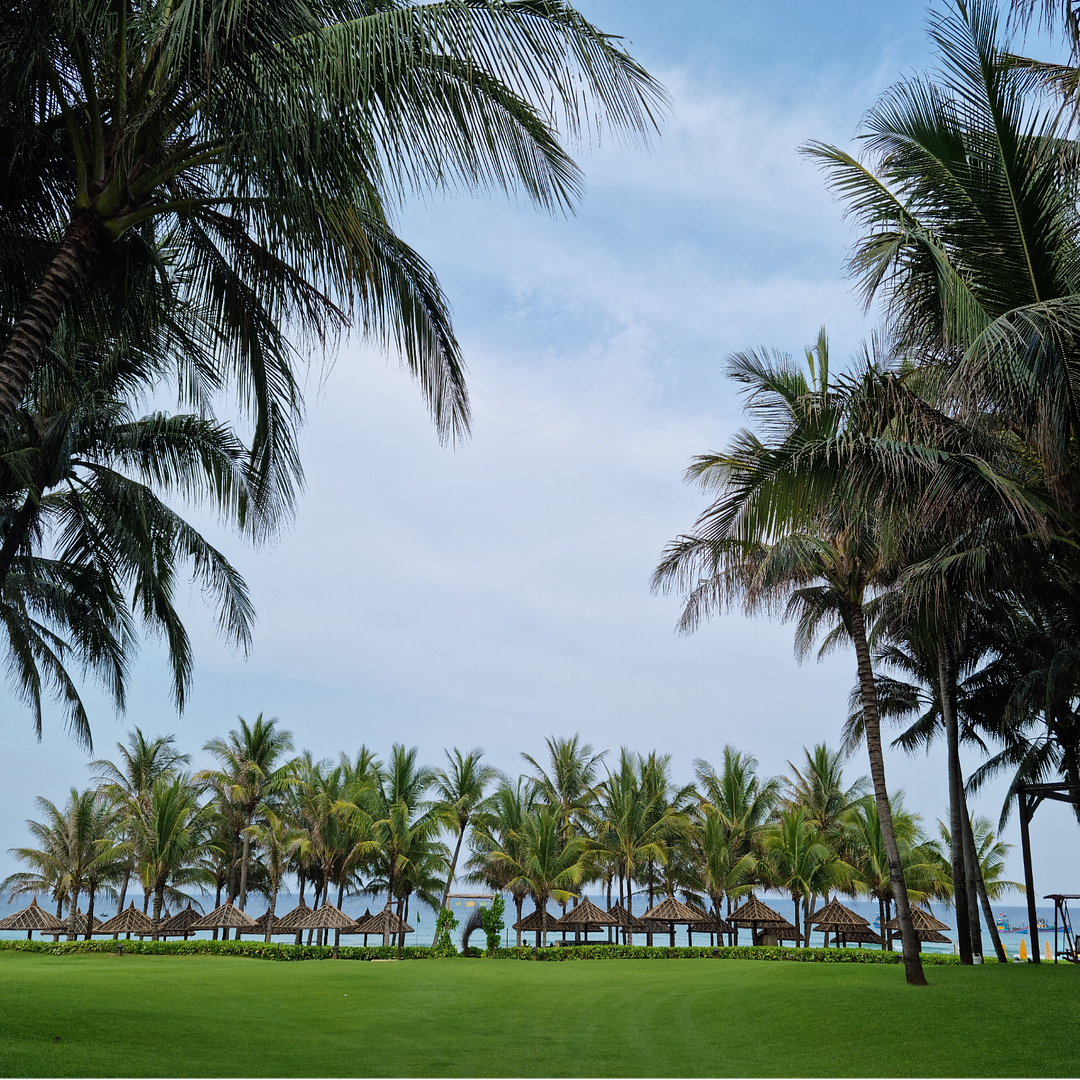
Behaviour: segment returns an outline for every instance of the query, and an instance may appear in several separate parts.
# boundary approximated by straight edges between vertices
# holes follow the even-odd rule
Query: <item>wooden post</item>
[[[1037,921],[1029,831],[1029,821],[1035,807],[1029,806],[1025,785],[1019,784],[1016,790],[1019,805],[1023,859],[1028,906],[1029,926],[1032,943],[1030,962],[1040,964]]]

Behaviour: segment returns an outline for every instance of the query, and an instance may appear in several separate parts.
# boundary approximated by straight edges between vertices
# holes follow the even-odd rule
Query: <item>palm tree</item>
[[[215,770],[204,770],[195,777],[199,782],[212,784],[221,794],[226,803],[234,805],[238,813],[237,830],[241,838],[240,875],[238,890],[238,906],[242,912],[246,904],[251,834],[247,831],[252,824],[257,809],[271,799],[280,795],[294,780],[294,762],[281,760],[293,747],[291,732],[277,730],[277,718],[264,720],[261,712],[251,726],[239,716],[240,729],[230,731],[227,741],[216,737],[205,744],[204,749],[221,762],[222,768]]]
[[[826,839],[834,837],[842,830],[843,816],[852,805],[867,794],[868,779],[860,776],[851,786],[844,787],[842,763],[844,755],[842,750],[831,750],[823,743],[814,745],[813,752],[804,748],[804,761],[801,767],[789,761],[788,765],[793,777],[784,779],[788,787],[786,802],[806,811],[807,821],[816,827]]]
[[[187,774],[180,774],[157,778],[150,792],[147,804],[139,807],[134,823],[134,843],[140,857],[144,882],[153,897],[152,917],[155,924],[159,922],[167,888],[191,884],[206,885],[208,878],[206,871],[198,864],[206,843],[205,826],[209,811],[199,804],[199,788]],[[157,925],[152,936],[157,939]]]
[[[504,776],[482,812],[477,815],[470,839],[470,858],[467,865],[469,876],[483,881],[491,888],[510,892],[516,907],[516,923],[521,923],[523,902],[528,893],[527,887],[515,874],[512,868],[524,864],[525,857],[522,837],[525,819],[534,809],[535,785],[520,776],[515,782]],[[496,852],[506,853],[507,859],[494,859]],[[521,948],[521,930],[517,928],[517,947]]]
[[[763,846],[772,881],[789,892],[794,905],[794,927],[804,945],[809,945],[811,899],[845,883],[851,868],[842,862],[809,812],[800,805],[782,810],[779,821],[767,830],[763,839]],[[805,928],[805,935],[800,929],[800,902],[803,910],[802,924]]]
[[[588,845],[581,836],[564,837],[565,818],[556,807],[541,806],[527,814],[514,838],[516,842],[512,850],[496,849],[488,857],[504,867],[509,888],[521,887],[533,899],[537,914],[542,916],[550,898],[564,904],[575,896],[573,889],[581,882],[584,872],[584,859]],[[541,947],[546,946],[546,928],[536,934]]]
[[[830,380],[827,338],[822,330],[814,349],[807,349],[805,374],[787,358],[754,352],[737,354],[728,361],[728,374],[743,386],[749,412],[759,420],[764,437],[742,430],[727,452],[697,457],[687,476],[721,494],[697,520],[694,533],[670,543],[653,578],[654,589],[681,589],[687,598],[679,628],[690,633],[703,617],[738,600],[748,612],[780,610],[799,618],[797,645],[806,654],[819,627],[830,619],[855,648],[870,770],[888,856],[903,943],[906,979],[915,986],[925,983],[891,819],[880,735],[879,711],[863,606],[875,592],[893,583],[896,571],[889,548],[896,542],[895,523],[870,501],[867,482],[854,483],[844,470],[846,445],[862,453],[854,393],[841,393]],[[806,444],[834,447],[833,451],[806,455]],[[862,381],[873,383],[877,374],[870,368]]]
[[[429,268],[388,226],[393,206],[409,191],[458,186],[516,188],[545,208],[572,204],[581,178],[554,135],[599,126],[644,137],[662,95],[655,83],[617,44],[565,4],[435,3],[351,1],[330,6],[299,0],[241,6],[236,0],[214,0],[197,8],[150,0],[117,11],[110,0],[4,9],[0,30],[7,44],[0,93],[5,139],[17,132],[36,183],[10,173],[3,195],[18,196],[6,232],[38,241],[28,294],[5,318],[14,328],[0,360],[0,420],[13,413],[58,322],[98,262],[119,246],[157,240],[174,250],[177,288],[219,314],[219,381],[234,380],[256,416],[256,445],[275,459],[286,453],[294,393],[287,325],[319,341],[355,314],[363,330],[399,344],[444,434],[464,433],[469,422],[461,366],[442,294]]]
[[[530,755],[523,753],[522,758],[532,766],[533,774],[531,778],[536,787],[537,799],[558,810],[564,837],[569,837],[576,828],[588,829],[598,790],[599,770],[606,752],[596,753],[591,745],[582,742],[579,733],[568,739],[551,736],[545,740],[549,756],[549,765],[547,770]]]
[[[487,788],[498,778],[498,770],[493,766],[482,764],[483,750],[476,748],[464,755],[455,747],[452,752],[445,751],[449,768],[437,771],[434,788],[438,800],[435,811],[445,825],[456,832],[456,840],[439,909],[444,908],[455,877],[462,842],[475,816],[485,810]]]
[[[266,923],[265,942],[270,943],[275,915],[277,895],[291,856],[300,848],[304,838],[302,831],[293,827],[270,807],[264,807],[256,820],[248,828],[254,843],[263,852],[270,885],[269,905]]]

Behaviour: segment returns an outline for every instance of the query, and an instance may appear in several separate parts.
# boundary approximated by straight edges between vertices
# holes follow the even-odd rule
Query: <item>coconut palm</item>
[[[568,838],[576,828],[587,832],[591,822],[600,778],[600,769],[606,750],[597,754],[591,744],[582,742],[579,733],[570,738],[549,737],[545,740],[548,750],[549,764],[546,769],[530,755],[523,753],[521,757],[533,767],[532,779],[536,787],[536,798],[551,807],[557,808],[562,821],[563,836]]]
[[[844,786],[842,763],[845,753],[841,750],[831,750],[824,743],[815,745],[812,751],[804,749],[804,760],[800,767],[788,761],[791,777],[783,779],[787,785],[786,802],[805,810],[807,821],[816,827],[826,839],[836,836],[842,829],[843,815],[859,799],[866,795],[869,783],[866,777],[860,777],[850,786]]]
[[[539,806],[526,815],[514,837],[515,843],[510,851],[500,848],[489,853],[489,859],[503,867],[509,888],[521,887],[533,899],[537,913],[542,916],[550,898],[564,904],[575,896],[574,888],[582,881],[585,870],[584,860],[588,847],[587,842],[580,836],[565,837],[565,817],[557,807]],[[546,928],[537,932],[537,939],[541,946],[546,946]]]
[[[277,896],[291,856],[300,848],[304,838],[302,831],[293,827],[270,807],[263,807],[257,818],[248,828],[253,842],[262,853],[269,878],[270,893],[264,941],[270,943],[275,915]]]
[[[0,360],[0,419],[12,415],[61,316],[96,267],[119,245],[157,240],[174,251],[177,290],[217,312],[220,379],[235,381],[255,415],[256,444],[275,459],[286,448],[295,393],[286,325],[318,341],[354,314],[364,331],[401,346],[444,435],[466,430],[468,414],[458,350],[434,274],[388,225],[394,204],[411,191],[459,186],[515,188],[545,208],[566,206],[579,192],[580,175],[555,138],[556,128],[573,135],[597,126],[644,136],[660,94],[654,82],[617,44],[565,4],[472,3],[351,0],[330,6],[311,0],[187,3],[148,0],[119,10],[108,0],[5,8],[0,26],[4,49],[0,96],[6,136],[19,135],[19,169],[5,169],[5,233],[37,240],[36,262],[23,274],[29,295],[8,317],[15,326]]]
[[[797,648],[805,656],[821,626],[830,623],[855,649],[870,770],[892,873],[908,983],[925,984],[896,842],[892,832],[878,706],[863,604],[896,579],[893,549],[902,530],[880,504],[875,505],[868,479],[847,476],[845,446],[853,446],[856,457],[866,452],[860,440],[859,385],[877,381],[874,368],[847,386],[830,379],[828,344],[823,330],[813,348],[807,349],[805,371],[785,357],[756,352],[738,353],[728,361],[728,374],[742,386],[748,411],[759,422],[761,433],[739,432],[727,452],[697,457],[687,475],[720,495],[699,517],[694,532],[669,544],[653,579],[654,589],[681,589],[686,600],[679,628],[690,633],[703,618],[737,601],[749,613],[779,611],[798,619]],[[807,445],[834,447],[833,452],[804,453]]]
[[[455,876],[463,839],[475,816],[484,812],[487,789],[499,777],[496,767],[482,764],[483,750],[476,748],[465,754],[455,748],[445,752],[448,764],[447,770],[437,770],[434,789],[437,800],[435,811],[444,825],[457,833],[443,895],[438,908],[444,908]]]
[[[239,908],[243,912],[246,903],[251,834],[247,830],[252,825],[257,809],[286,790],[294,779],[294,761],[282,759],[291,751],[293,746],[291,733],[278,729],[276,717],[265,721],[261,712],[251,726],[239,716],[239,730],[233,728],[227,739],[215,738],[205,744],[204,749],[221,762],[221,769],[201,771],[196,778],[200,783],[212,784],[226,804],[235,808],[237,815],[237,830],[242,847],[240,855],[240,876],[237,891]]]

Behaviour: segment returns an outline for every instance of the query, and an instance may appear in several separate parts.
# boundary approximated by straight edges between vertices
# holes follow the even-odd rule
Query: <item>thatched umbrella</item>
[[[340,933],[343,929],[349,932],[355,932],[357,925],[356,921],[346,915],[334,905],[326,902],[319,908],[311,912],[303,919],[298,922],[297,929],[322,931],[335,930],[334,956],[336,959],[339,943]]]
[[[951,929],[947,924],[939,920],[920,907],[912,905],[910,909],[912,920],[916,935],[921,943],[929,942],[943,944],[948,944],[952,941],[944,936],[938,931]],[[884,924],[884,929],[892,931],[899,931],[898,917],[895,917]]]
[[[868,928],[864,930],[853,929],[849,930],[843,930],[839,932],[842,944],[846,947],[847,943],[857,943],[861,949],[863,944],[872,944],[880,947],[883,943],[883,939],[871,929]]]
[[[366,947],[368,934],[363,929],[363,924],[372,918],[370,908],[366,908],[364,913],[356,918],[354,928],[350,930],[343,930],[342,933],[349,934],[359,934],[363,933],[364,937],[363,943]]]
[[[384,936],[384,946],[389,946],[389,939],[392,934],[405,934],[414,932],[414,928],[402,920],[396,912],[389,908],[384,908],[373,916],[357,925],[351,932]]]
[[[734,910],[728,917],[727,921],[736,927],[747,926],[751,928],[752,936],[752,943],[757,944],[756,939],[761,929],[769,927],[783,928],[791,925],[786,919],[773,909],[766,905],[751,894],[748,900]]]
[[[118,913],[100,926],[99,933],[117,935],[125,932],[129,938],[133,933],[142,938],[152,934],[154,930],[154,923],[147,915],[135,908],[132,900],[128,908]]]
[[[618,903],[614,903],[608,910],[608,916],[613,919],[613,926],[624,930],[624,936],[647,932],[649,928],[639,919]]]
[[[301,898],[297,907],[285,914],[275,919],[275,933],[295,933],[296,937],[295,944],[300,946],[302,938],[302,933],[298,924],[312,911]]]
[[[158,936],[164,938],[181,936],[186,940],[193,931],[194,924],[200,919],[199,913],[195,911],[189,901],[187,907],[172,916],[162,920],[158,927]]]
[[[101,922],[96,916],[89,920],[88,928],[88,915],[83,913],[81,909],[76,909],[76,913],[69,915],[64,921],[67,933],[75,937],[89,933],[91,936],[100,932]]]
[[[248,931],[255,927],[255,920],[238,909],[232,903],[226,902],[192,924],[192,930],[198,930],[227,929],[234,928],[241,932]]]
[[[688,905],[693,910],[698,912],[702,917],[702,923],[694,925],[688,924],[688,942],[692,946],[692,932],[709,933],[711,939],[713,934],[719,935],[732,933],[732,927],[722,917],[715,913],[709,913],[694,905]]]
[[[666,924],[670,932],[670,943],[673,948],[675,944],[675,923],[685,924],[689,926],[709,921],[709,917],[704,912],[677,901],[674,897],[670,896],[643,914],[642,920],[662,923]]]
[[[585,944],[588,944],[588,934],[591,928],[601,928],[616,925],[614,918],[585,897],[574,907],[566,912],[557,922],[560,927],[571,929],[585,933]]]
[[[27,940],[31,939],[33,931],[37,930],[42,933],[58,934],[67,932],[67,926],[65,922],[38,906],[34,896],[29,906],[6,917],[0,921],[0,930],[11,931],[27,931]]]
[[[841,935],[853,931],[867,931],[870,927],[870,921],[834,899],[808,916],[807,921],[808,925],[816,925],[824,935],[826,948],[830,932]]]
[[[527,916],[512,925],[512,930],[526,932],[535,932],[537,946],[543,940],[542,935],[546,932],[561,929],[558,920],[543,908],[543,911],[535,910]]]

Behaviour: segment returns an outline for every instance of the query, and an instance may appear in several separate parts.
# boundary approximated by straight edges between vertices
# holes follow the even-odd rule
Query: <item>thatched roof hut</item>
[[[88,917],[78,908],[75,913],[63,920],[67,933],[78,936],[85,935],[89,932],[92,935],[100,932],[101,922],[96,916],[91,919],[88,932]]]
[[[517,931],[541,932],[561,929],[559,920],[545,910],[541,913],[537,909],[513,925],[512,929]]]
[[[869,944],[879,946],[883,945],[883,940],[880,935],[868,928],[864,929],[851,929],[838,931],[843,944]]]
[[[702,923],[687,928],[694,933],[703,932],[708,933],[727,934],[732,932],[733,927],[718,914],[707,912],[695,905],[688,905],[702,917]]]
[[[226,902],[192,924],[192,930],[228,929],[237,928],[243,931],[249,931],[256,926],[255,920],[237,908],[233,904]]]
[[[915,930],[922,940],[935,940],[930,938],[922,938],[923,932],[939,931],[951,929],[947,924],[939,920],[917,905],[911,905],[911,912],[912,922]],[[895,931],[899,930],[898,916],[884,923],[886,929]]]
[[[644,933],[648,929],[642,921],[628,911],[620,903],[615,903],[608,910],[608,915],[612,920],[612,925],[628,929],[632,933]]]
[[[300,922],[310,914],[311,910],[305,902],[301,900],[297,907],[283,915],[275,918],[274,933],[293,933],[298,931]]]
[[[355,933],[382,935],[402,933],[406,934],[414,932],[414,928],[404,921],[396,912],[385,908],[361,923],[354,923],[354,928],[348,932]]]
[[[195,911],[189,901],[185,909],[168,918],[162,920],[158,927],[158,937],[182,937],[186,940],[193,931],[194,924],[200,919],[199,913]]]
[[[834,899],[816,911],[810,914],[807,920],[811,925],[815,925],[824,932],[843,932],[847,930],[868,929],[870,925],[869,921],[851,909],[845,906]]]
[[[791,924],[786,919],[773,909],[766,905],[751,894],[748,900],[734,910],[728,917],[727,921],[736,926],[748,926],[755,930],[769,926],[783,926]]]
[[[571,929],[580,929],[585,930],[616,925],[616,919],[585,897],[556,921],[559,925]]]
[[[99,932],[103,934],[117,934],[121,933],[134,934],[141,936],[148,936],[152,934],[154,929],[153,921],[142,912],[136,909],[132,900],[128,908],[118,913],[100,926]]]
[[[43,933],[59,934],[67,932],[67,927],[65,922],[38,906],[34,896],[29,906],[6,917],[0,921],[0,930],[20,932],[26,930],[28,939],[29,941],[34,930]]]
[[[697,923],[709,921],[709,917],[703,912],[678,901],[670,896],[643,914],[642,920],[649,920],[667,923]]]
[[[311,912],[296,925],[299,930],[341,930],[345,932],[357,932],[357,922],[328,901],[315,910]]]

